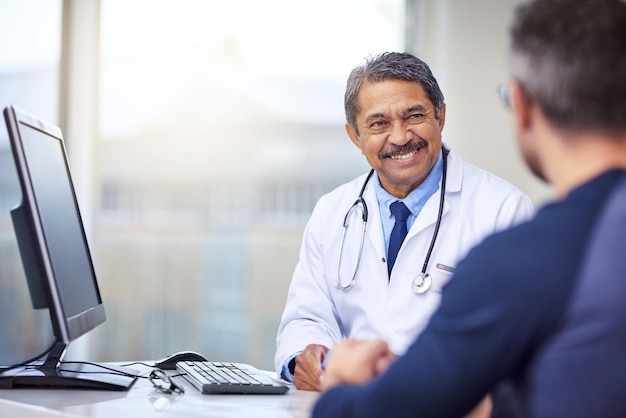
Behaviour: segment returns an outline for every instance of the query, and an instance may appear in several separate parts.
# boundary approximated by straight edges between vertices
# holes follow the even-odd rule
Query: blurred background
[[[552,193],[528,173],[518,155],[510,116],[497,97],[497,84],[506,81],[507,28],[518,0],[283,0],[0,0],[0,108],[13,104],[63,129],[75,186],[107,315],[107,322],[72,345],[68,355],[96,361],[154,359],[179,350],[196,350],[215,360],[235,360],[272,370],[276,331],[299,250],[302,231],[318,197],[369,169],[366,161],[344,133],[343,93],[348,73],[367,56],[390,50],[411,52],[428,62],[446,97],[447,113],[444,141],[461,153],[464,159],[497,174],[524,190],[538,206]],[[42,352],[52,339],[47,311],[32,310],[9,214],[21,198],[3,120],[0,126],[0,364],[12,364]]]

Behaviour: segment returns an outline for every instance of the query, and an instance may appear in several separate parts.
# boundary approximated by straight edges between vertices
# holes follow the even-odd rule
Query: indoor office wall
[[[443,90],[447,106],[444,140],[461,153],[465,160],[499,175],[527,193],[538,207],[551,197],[551,190],[532,175],[525,166],[518,150],[511,112],[503,106],[497,93],[498,84],[508,81],[507,52],[508,32],[515,8],[523,0],[407,0],[408,8],[416,11],[408,19],[407,48],[429,63]]]

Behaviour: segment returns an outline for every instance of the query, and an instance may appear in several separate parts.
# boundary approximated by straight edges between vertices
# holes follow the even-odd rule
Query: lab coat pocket
[[[431,290],[437,293],[442,293],[443,288],[449,281],[452,277],[454,273],[454,267],[449,266],[438,262],[432,272],[432,281]]]

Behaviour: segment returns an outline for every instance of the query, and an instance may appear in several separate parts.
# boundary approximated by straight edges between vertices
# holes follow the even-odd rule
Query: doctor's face
[[[441,133],[445,122],[445,103],[440,112],[439,118],[435,118],[435,108],[419,83],[411,81],[395,80],[387,80],[380,82],[365,82],[358,95],[360,109],[356,119],[357,132],[347,123],[346,128],[348,135],[378,174],[383,188],[396,197],[403,198],[420,185],[435,164],[442,147]]]

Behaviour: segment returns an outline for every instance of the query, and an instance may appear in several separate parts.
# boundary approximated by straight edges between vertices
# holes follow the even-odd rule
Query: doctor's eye
[[[381,132],[385,130],[389,124],[387,121],[383,120],[377,120],[373,122],[368,126],[368,130],[375,133],[377,132]]]
[[[406,120],[408,121],[407,122],[412,124],[421,122],[424,119],[425,115],[421,113],[416,113],[409,115]]]

